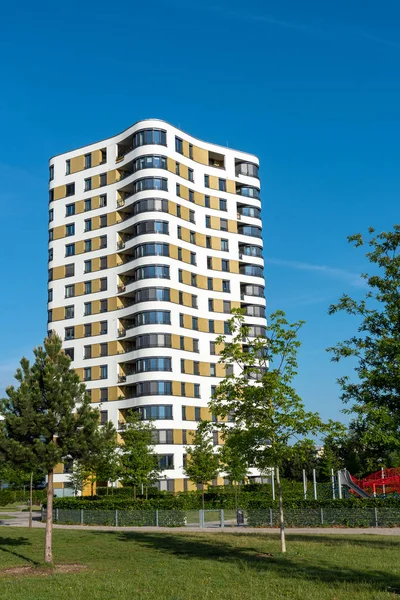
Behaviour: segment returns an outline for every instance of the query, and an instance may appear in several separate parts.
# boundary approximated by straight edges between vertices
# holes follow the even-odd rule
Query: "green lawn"
[[[269,534],[190,533],[166,532],[97,532],[56,530],[54,534],[54,549],[57,563],[82,563],[89,567],[80,573],[45,576],[0,577],[0,600],[94,600],[98,599],[141,600],[339,600],[392,600],[400,595],[400,537],[364,536],[288,535],[288,554],[280,555],[278,536]],[[1,528],[0,533],[0,569],[40,563],[43,552],[44,529]]]

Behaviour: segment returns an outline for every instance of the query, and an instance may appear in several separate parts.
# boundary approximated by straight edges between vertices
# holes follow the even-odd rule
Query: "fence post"
[[[313,485],[314,495],[314,499],[317,500],[317,490],[316,473],[316,469],[313,469]]]
[[[155,509],[155,524],[157,528],[159,525],[159,516],[158,509]]]
[[[199,525],[201,528],[204,527],[204,512],[203,510],[199,510]]]
[[[306,472],[304,468],[303,470],[303,489],[304,499],[308,498],[307,497],[307,483]]]
[[[331,469],[331,474],[332,492],[332,496],[334,500],[335,498],[335,478],[334,471],[335,470]]]
[[[118,509],[115,509],[115,526],[118,527]]]
[[[341,475],[341,471],[339,470],[337,475],[338,479],[338,493],[339,499],[342,499],[342,490]]]
[[[321,514],[321,523],[323,526],[324,522],[324,515],[322,506],[320,510]]]
[[[57,508],[56,507],[55,514],[55,522],[58,522],[59,516],[59,511],[58,513],[59,509]]]
[[[83,509],[80,509],[80,524],[83,525],[84,523],[84,513]]]
[[[272,528],[273,522],[273,512],[271,507],[269,510],[269,513],[270,525]]]
[[[376,507],[374,508],[375,522],[375,527],[378,527],[378,512]]]
[[[224,528],[225,524],[224,519],[224,509],[220,509],[220,524],[221,528]]]

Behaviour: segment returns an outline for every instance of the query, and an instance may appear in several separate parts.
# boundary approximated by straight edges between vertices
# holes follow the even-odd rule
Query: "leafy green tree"
[[[249,470],[248,445],[247,435],[245,431],[227,430],[223,432],[223,444],[220,448],[219,452],[220,466],[226,477],[234,487],[235,491],[235,508],[238,509],[238,495],[240,488],[240,484],[245,481]]]
[[[312,477],[313,469],[318,468],[318,459],[315,444],[312,440],[306,440],[304,441],[297,442],[290,448],[289,452],[284,454],[281,468],[282,476],[293,481],[302,481],[303,477],[303,471],[304,469],[308,478]]]
[[[292,445],[301,438],[327,430],[329,426],[324,424],[317,413],[307,412],[293,385],[293,380],[297,371],[297,354],[300,343],[296,336],[304,322],[289,324],[283,312],[278,311],[271,315],[266,336],[251,337],[249,328],[245,323],[243,309],[235,309],[230,324],[232,338],[229,342],[225,336],[220,336],[216,341],[221,344],[220,361],[226,365],[234,365],[234,373],[225,377],[217,388],[214,397],[210,403],[210,410],[222,420],[229,415],[233,423],[218,423],[223,428],[231,427],[236,431],[247,431],[248,453],[252,465],[262,473],[267,473],[274,467],[279,495],[280,509],[280,528],[282,553],[286,551],[282,489],[280,475],[280,468],[284,460],[288,460],[295,452]]]
[[[71,473],[69,475],[69,479],[72,484],[75,496],[81,495],[85,486],[88,481],[90,477],[90,472],[84,464],[79,460],[74,462]]]
[[[194,433],[191,445],[185,448],[187,454],[186,463],[184,470],[189,479],[197,485],[201,485],[202,493],[202,508],[204,511],[205,503],[204,495],[205,489],[205,485],[217,477],[219,469],[219,458],[218,454],[214,452],[214,447],[210,434],[208,422],[199,422],[196,432]]]
[[[82,460],[89,452],[93,452],[99,420],[99,412],[91,407],[89,397],[86,393],[85,385],[81,383],[77,374],[70,366],[70,358],[63,352],[61,339],[57,335],[53,334],[44,340],[44,345],[34,349],[34,361],[32,366],[26,358],[22,359],[15,376],[18,383],[17,387],[11,386],[6,389],[7,397],[1,401],[1,413],[4,417],[0,439],[0,446],[5,454],[11,458],[13,464],[20,465],[23,470],[28,470],[33,463],[39,465],[47,474],[47,509],[45,547],[45,563],[53,563],[52,541],[53,489],[54,467],[65,459],[72,460]]]
[[[84,466],[88,475],[87,480],[91,487],[91,495],[94,496],[94,484],[97,482],[107,482],[107,493],[108,491],[108,481],[115,481],[118,477],[120,465],[120,457],[118,453],[117,433],[112,422],[109,421],[96,430],[95,436],[94,451],[87,454],[84,460]]]
[[[356,300],[345,294],[340,299],[338,303],[330,306],[329,313],[334,314],[343,312],[354,317],[356,332],[349,338],[333,347],[327,348],[335,362],[350,358],[355,375],[353,380],[347,374],[338,380],[342,390],[341,399],[350,406],[343,411],[353,415],[352,429],[356,432],[359,442],[365,449],[370,448],[369,461],[371,466],[382,461],[385,454],[400,450],[400,318],[400,225],[395,225],[392,231],[377,234],[373,228],[369,228],[369,236],[366,240],[361,234],[349,236],[348,240],[357,248],[367,247],[366,257],[371,264],[372,274],[364,273],[361,276],[366,286],[366,292],[362,300]]]
[[[155,428],[151,422],[147,423],[141,420],[140,415],[137,411],[130,411],[126,420],[126,430],[121,434],[123,441],[121,448],[121,480],[123,485],[128,486],[133,486],[135,499],[137,486],[142,485],[147,487],[153,483],[159,478],[160,470],[158,464],[158,457],[154,452],[154,447],[153,443]]]

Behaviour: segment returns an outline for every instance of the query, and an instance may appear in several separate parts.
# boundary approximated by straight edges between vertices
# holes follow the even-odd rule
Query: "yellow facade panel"
[[[168,213],[176,216],[177,212],[177,204],[169,200],[168,201]]]
[[[208,320],[204,318],[199,318],[198,321],[198,327],[199,331],[203,332],[207,332],[209,331],[209,327]]]
[[[236,182],[228,179],[226,182],[226,191],[230,193],[236,194]]]
[[[67,186],[63,185],[61,186],[60,186],[53,188],[53,192],[54,200],[58,200],[66,197],[66,187]]]
[[[195,419],[195,407],[191,406],[186,406],[186,420],[190,421],[194,421]]]
[[[85,160],[84,155],[81,155],[70,159],[70,172],[71,174],[84,170],[85,166]]]
[[[180,429],[175,429],[173,432],[173,443],[176,444],[182,445],[183,441],[182,434],[182,430]],[[175,482],[177,481],[176,479]],[[175,490],[176,492],[176,489]]]
[[[66,226],[62,225],[62,226],[55,227],[53,230],[53,239],[56,240],[60,239],[65,237],[66,233]]]
[[[213,176],[209,176],[209,187],[216,190],[219,189],[218,178],[219,177]]]
[[[174,303],[178,303],[179,301],[179,294],[178,290],[172,289],[170,289],[170,301]]]
[[[220,219],[219,217],[211,216],[210,219],[210,225],[212,229],[220,230]]]
[[[65,277],[65,266],[59,266],[53,268],[53,280],[56,280],[61,279]]]
[[[214,330],[216,334],[223,334],[224,332],[224,321],[217,320],[219,321],[215,321],[214,326]]]
[[[108,172],[107,173],[107,185],[109,185],[115,183],[117,180],[117,172],[116,170],[112,170]]]
[[[204,194],[202,194],[199,192],[195,191],[194,194],[194,201],[196,205],[203,206],[204,208],[205,204],[205,199]]]
[[[215,210],[219,210],[220,203],[219,202],[219,198],[212,196],[211,195],[210,202],[210,208]]]
[[[84,336],[84,325],[80,324],[75,326],[75,338],[80,339],[82,339]]]
[[[83,282],[79,282],[75,284],[75,295],[78,296],[83,295],[84,293],[84,284]]]
[[[185,140],[184,139],[182,143],[183,149],[183,154],[184,156],[189,158],[189,142]]]
[[[55,321],[64,320],[65,316],[65,307],[57,307],[52,309],[52,321]]]
[[[229,220],[228,221],[228,231],[233,233],[237,233],[237,221]]]
[[[180,382],[174,381],[172,383],[172,395],[175,396],[180,396],[181,394],[181,386]]]
[[[210,164],[209,163],[209,153],[208,151],[196,146],[193,146],[193,160],[197,162],[206,165]]]
[[[188,180],[188,167],[186,165],[180,164],[180,176]]]

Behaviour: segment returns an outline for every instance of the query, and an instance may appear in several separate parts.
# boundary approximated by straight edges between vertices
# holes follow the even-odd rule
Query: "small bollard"
[[[155,509],[155,526],[158,527],[159,525],[159,516],[158,509]]]
[[[116,509],[115,512],[115,526],[118,527],[118,509]]]
[[[324,523],[324,515],[322,506],[320,510],[321,516],[321,525],[325,524]]]
[[[80,509],[80,524],[83,525],[84,523],[84,513],[83,509]]]
[[[224,515],[224,509],[220,509],[220,524],[221,528],[224,528],[225,524]]]
[[[375,527],[378,527],[378,511],[376,507],[374,509],[375,523]]]

